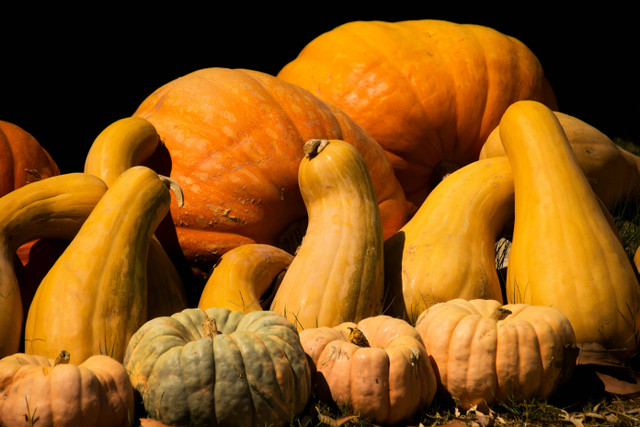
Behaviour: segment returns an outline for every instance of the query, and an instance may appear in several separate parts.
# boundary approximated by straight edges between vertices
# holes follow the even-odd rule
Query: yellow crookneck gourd
[[[142,164],[152,156],[161,143],[155,127],[145,119],[137,117],[127,117],[116,121],[105,128],[93,142],[85,159],[84,172],[101,178],[110,187],[122,173],[131,167]],[[153,318],[164,315],[171,315],[188,307],[187,297],[183,281],[173,262],[157,238],[153,236],[150,243],[147,272],[149,284],[148,291],[148,318]]]
[[[299,187],[308,213],[308,225],[302,241],[274,297],[271,310],[284,315],[300,329],[323,326],[335,326],[346,321],[356,322],[363,318],[381,313],[383,293],[383,241],[380,214],[369,173],[359,153],[352,145],[340,140],[310,140],[304,144],[305,157],[301,160],[298,176]]]
[[[28,313],[25,331],[25,352],[54,358],[63,348],[74,355],[74,363],[78,363],[95,354],[106,354],[122,362],[129,338],[147,319],[147,259],[150,241],[157,225],[168,212],[171,201],[169,190],[170,180],[143,166],[136,166],[128,169],[109,187],[68,246],[44,278],[37,290]]]
[[[636,201],[640,200],[640,157],[615,144],[610,138],[593,126],[573,116],[560,112],[554,112],[575,154],[577,160],[594,191],[609,210],[622,201],[631,199]],[[480,152],[479,159],[506,155],[500,136],[500,126],[498,125],[489,135]]]
[[[385,283],[387,287],[385,301],[389,313],[397,317],[406,317],[411,323],[415,322],[420,313],[435,304],[458,298],[503,300],[500,282],[496,268],[495,244],[500,234],[511,222],[513,215],[514,191],[511,167],[506,157],[498,157],[474,162],[459,169],[444,178],[428,196],[413,217],[394,235],[385,241]]]
[[[268,309],[287,269],[293,259],[293,255],[275,246],[264,244],[247,244],[233,248],[224,254],[214,268],[205,285],[199,301],[198,308],[206,309],[214,307],[224,308],[245,313],[258,310]]]
[[[515,197],[515,223],[507,273],[506,294],[509,302],[551,306],[563,312],[573,325],[578,344],[595,343],[613,352],[619,351],[619,357],[627,357],[636,349],[638,320],[640,309],[640,287],[631,263],[619,239],[603,211],[599,200],[582,170],[556,115],[546,107],[534,101],[519,101],[509,107],[500,121],[500,136],[513,170]]]
[[[23,308],[18,280],[14,268],[16,250],[22,245],[32,240],[42,238],[51,238],[72,239],[107,189],[106,185],[98,178],[91,175],[80,173],[70,173],[51,177],[33,182],[9,193],[0,198],[0,358],[16,353],[19,349],[24,320]]]

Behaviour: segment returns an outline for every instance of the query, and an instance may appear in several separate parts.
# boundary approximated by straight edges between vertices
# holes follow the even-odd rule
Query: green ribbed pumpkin
[[[247,314],[215,307],[209,309],[189,308],[170,316],[157,317],[144,324],[131,338],[126,353],[124,363],[134,387],[139,391],[149,417],[170,425],[211,426],[268,426],[289,425],[294,416],[303,411],[309,397],[311,388],[310,369],[296,329],[285,317],[270,311],[255,311]]]

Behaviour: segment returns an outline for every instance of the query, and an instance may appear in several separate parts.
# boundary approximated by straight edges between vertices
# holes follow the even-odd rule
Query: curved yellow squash
[[[244,312],[268,309],[286,271],[293,259],[293,255],[275,246],[264,244],[247,244],[233,248],[224,254],[214,268],[205,285],[199,301],[198,307],[204,309],[215,307]]]
[[[386,297],[392,314],[397,317],[406,317],[413,324],[422,311],[437,303],[459,298],[468,299],[492,299],[502,302],[502,292],[496,268],[495,243],[503,229],[509,224],[513,215],[514,193],[513,180],[509,160],[503,156],[474,162],[457,170],[444,178],[427,197],[414,216],[393,236],[385,242],[385,284],[389,287]]]
[[[106,354],[122,362],[129,338],[147,319],[147,259],[150,239],[159,222],[168,213],[171,198],[165,181],[152,170],[143,166],[128,168],[106,191],[74,238],[44,278],[37,290],[28,313],[25,331],[25,352],[53,358],[63,349],[71,353],[76,364],[95,354]]]
[[[284,315],[300,329],[323,326],[335,326],[346,321],[356,322],[361,319],[381,312],[383,292],[383,241],[380,214],[368,171],[359,153],[349,144],[340,140],[311,140],[304,144],[305,157],[301,161],[298,177],[299,185],[308,214],[308,224],[306,232],[273,300],[271,310]]]
[[[615,144],[610,138],[596,128],[577,118],[564,113],[553,111],[562,127],[580,165],[591,186],[608,210],[621,201],[631,198],[640,199],[640,157]],[[480,152],[480,159],[505,155],[504,147],[500,138],[500,126],[498,125],[489,135]]]
[[[515,194],[515,218],[513,238],[507,273],[506,293],[509,302],[551,306],[560,310],[568,317],[574,328],[578,343],[596,343],[625,357],[636,348],[638,319],[640,311],[640,287],[632,265],[618,237],[611,227],[598,199],[582,170],[558,119],[550,109],[534,101],[520,101],[511,105],[500,121],[500,136],[513,170]]]
[[[23,308],[18,280],[14,268],[14,257],[19,246],[32,240],[40,238],[57,238],[72,239],[75,235],[108,187],[98,178],[84,173],[71,173],[51,177],[33,182],[9,193],[0,198],[0,358],[18,352],[23,323]]]
[[[96,138],[91,146],[85,159],[84,172],[99,177],[110,187],[122,173],[133,166],[140,165],[150,158],[161,144],[160,138],[154,126],[145,119],[137,117],[128,117],[118,120],[106,127]],[[171,258],[167,253],[158,239],[154,236],[150,243],[147,272],[149,284],[148,294],[148,318],[154,318],[160,316],[173,314],[187,308],[188,304],[186,290],[181,277]]]

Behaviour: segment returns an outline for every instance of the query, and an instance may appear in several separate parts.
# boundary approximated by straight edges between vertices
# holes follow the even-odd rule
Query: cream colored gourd
[[[99,177],[110,187],[121,174],[131,167],[142,164],[152,156],[161,143],[159,136],[154,126],[145,119],[138,117],[128,117],[118,120],[106,127],[94,140],[85,159],[84,172]],[[163,315],[169,315],[187,308],[188,304],[185,287],[179,273],[160,242],[154,235],[150,242],[147,272],[149,285],[148,294],[148,319]]]
[[[278,288],[285,273],[293,258],[291,254],[275,246],[264,244],[247,244],[233,248],[224,254],[213,270],[206,283],[199,300],[198,307],[205,310],[212,307],[224,308],[245,313],[268,308],[274,295]]]
[[[304,144],[305,157],[301,160],[298,177],[300,190],[308,213],[308,227],[301,243],[282,281],[271,306],[271,310],[283,314],[301,329],[322,326],[332,327],[347,321],[356,322],[371,315],[380,314],[383,295],[383,241],[380,214],[368,170],[358,151],[346,142],[339,140],[311,140]]]
[[[7,194],[0,198],[0,358],[16,353],[19,349],[24,319],[23,307],[19,285],[14,268],[15,253],[20,246],[32,240],[45,237],[72,239],[107,189],[106,185],[98,178],[84,173],[71,173],[51,177],[30,183]]]
[[[503,301],[502,293],[496,268],[495,243],[503,229],[509,224],[513,216],[514,191],[511,167],[507,158],[503,156],[474,162],[446,176],[427,197],[415,215],[393,236],[385,242],[385,284],[389,287],[386,298],[394,316],[407,318],[413,324],[419,314],[434,304],[458,298],[471,299],[485,298]]]
[[[168,211],[171,199],[167,181],[150,169],[143,166],[128,168],[106,191],[74,238],[44,278],[37,290],[28,313],[25,331],[25,352],[52,358],[63,348],[73,354],[77,364],[96,354],[106,354],[122,362],[129,338],[147,319],[147,259],[150,240],[155,228]]]
[[[572,323],[578,344],[597,343],[612,351],[620,351],[620,356],[625,357],[635,350],[637,343],[636,335],[640,310],[640,287],[631,263],[617,235],[612,229],[598,199],[582,170],[558,119],[550,109],[534,101],[520,101],[509,106],[500,123],[500,136],[513,170],[515,195],[515,223],[507,273],[506,292],[509,302],[551,306],[563,312]]]
[[[596,128],[585,122],[573,116],[560,112],[554,112],[569,141],[582,170],[595,192],[609,210],[619,202],[631,198],[637,200],[640,196],[640,158],[617,145],[607,136]],[[506,154],[500,138],[500,126],[498,125],[489,135],[480,152],[479,159],[491,157],[502,156]]]

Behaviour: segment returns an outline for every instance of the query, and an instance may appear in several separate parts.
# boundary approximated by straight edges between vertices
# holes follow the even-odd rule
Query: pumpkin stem
[[[507,309],[502,307],[498,307],[490,316],[491,319],[498,321],[504,320],[507,317],[512,313],[511,311]]]
[[[60,364],[68,364],[70,361],[70,354],[67,350],[62,350],[56,358],[53,365],[54,367]]]
[[[202,326],[204,330],[204,337],[208,337],[213,338],[217,335],[219,334],[216,323],[215,319],[208,316],[208,315],[205,310],[204,315],[205,315],[205,319],[202,324]]]
[[[329,143],[330,141],[326,139],[310,139],[304,144],[303,148],[303,152],[311,159],[318,155]]]
[[[159,175],[162,182],[175,194],[179,208],[183,207],[184,203],[184,195],[182,190],[180,186],[176,180],[169,177],[163,175]]]
[[[360,329],[356,327],[348,327],[350,333],[348,339],[348,341],[361,347],[371,347],[367,339]]]

